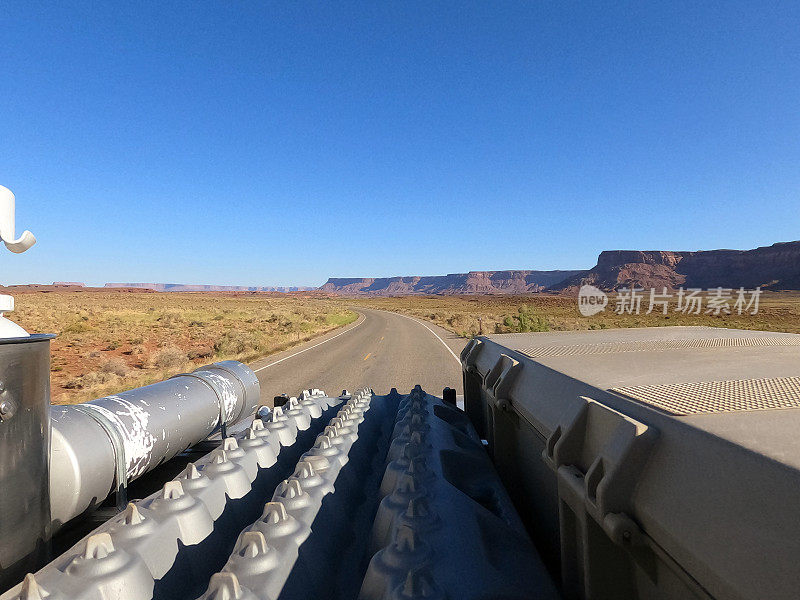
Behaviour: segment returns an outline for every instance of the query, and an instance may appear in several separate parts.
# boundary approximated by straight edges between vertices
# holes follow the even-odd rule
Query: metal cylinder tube
[[[254,373],[244,364],[234,361],[223,361],[161,382],[78,405],[53,406],[51,413],[53,428],[50,486],[52,520],[55,528],[100,503],[121,483],[133,480],[218,431],[223,423],[232,425],[252,414],[258,403],[260,395],[259,383]]]

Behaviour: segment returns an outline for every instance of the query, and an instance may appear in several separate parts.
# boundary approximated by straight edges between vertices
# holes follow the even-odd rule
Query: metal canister
[[[36,570],[46,558],[49,539],[50,511],[49,480],[50,414],[49,398],[50,340],[53,335],[30,335],[32,336],[0,339],[0,591],[18,582],[26,572]]]

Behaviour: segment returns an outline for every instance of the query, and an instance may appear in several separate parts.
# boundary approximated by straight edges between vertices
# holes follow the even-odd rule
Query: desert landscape
[[[248,361],[280,351],[355,320],[358,316],[339,301],[274,294],[202,293],[164,293],[123,290],[73,291],[15,291],[16,310],[8,316],[31,333],[54,333],[57,337],[51,342],[51,396],[54,404],[80,402],[158,381],[204,364],[229,359]]]
[[[546,294],[535,294],[524,296],[415,296],[385,298],[353,299],[351,305],[399,312],[431,322],[464,337],[470,337],[480,334],[533,332],[540,331],[559,331],[632,327],[683,326],[706,326],[800,333],[800,292],[765,292],[761,295],[758,314],[707,314],[703,311],[697,315],[674,312],[675,298],[670,305],[668,314],[664,315],[658,308],[647,315],[647,299],[643,300],[641,314],[616,314],[615,309],[617,295],[611,293],[607,310],[591,317],[583,317],[578,313],[576,297]]]
[[[797,600],[800,595],[800,235],[798,220],[800,2],[757,3],[423,2],[162,2],[44,3],[3,1],[3,156],[0,179],[0,600],[598,600]]]
[[[616,295],[612,293],[606,311],[590,317],[580,316],[574,295],[541,293],[516,294],[426,295],[364,297],[314,293],[157,292],[126,288],[109,289],[43,286],[11,289],[16,298],[16,310],[8,316],[31,332],[57,334],[52,343],[51,383],[53,403],[81,402],[161,380],[188,369],[219,360],[234,359],[248,362],[289,348],[356,320],[358,307],[385,310],[409,315],[442,327],[466,338],[480,334],[684,325],[697,325],[800,333],[800,292],[763,292],[757,314],[685,314],[675,312],[672,304],[667,316],[658,311],[646,315],[647,300],[639,314],[615,314]]]
[[[800,242],[786,242],[749,250],[714,250],[694,252],[616,250],[600,252],[595,266],[587,270],[531,270],[475,271],[431,276],[331,278],[320,287],[248,287],[162,283],[106,283],[104,287],[90,288],[79,282],[56,282],[52,285],[11,286],[3,290],[17,297],[17,308],[11,317],[29,331],[58,334],[52,345],[52,398],[55,403],[80,402],[155,382],[203,364],[229,358],[249,362],[292,347],[356,320],[358,307],[397,312],[429,322],[465,338],[483,334],[682,325],[696,325],[800,333]],[[730,288],[762,289],[757,314],[707,313],[705,304],[697,315],[677,311],[675,291],[682,287],[703,288],[706,299],[710,289],[720,285]],[[607,309],[590,317],[581,316],[577,304],[578,289],[586,282],[609,294]],[[620,291],[631,287],[644,288],[639,314],[621,314],[616,309]],[[658,308],[647,315],[649,289],[668,290],[673,295],[666,315]]]

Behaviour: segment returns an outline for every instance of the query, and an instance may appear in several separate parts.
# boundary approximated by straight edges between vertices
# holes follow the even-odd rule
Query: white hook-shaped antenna
[[[0,184],[0,238],[9,250],[16,253],[23,253],[36,243],[36,239],[32,233],[26,230],[18,239],[15,235],[15,195],[7,188]],[[20,326],[4,317],[4,313],[14,311],[14,298],[6,294],[0,294],[0,339],[29,337],[28,333]]]
[[[25,230],[19,238],[15,238],[15,195],[7,188],[0,184],[0,238],[8,249],[15,253],[23,253],[36,243],[36,237],[29,231]]]

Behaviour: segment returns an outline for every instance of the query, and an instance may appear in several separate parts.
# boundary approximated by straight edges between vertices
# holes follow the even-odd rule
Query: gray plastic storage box
[[[488,449],[534,541],[569,598],[666,598],[795,599],[800,597],[800,347],[800,335],[698,327],[655,328],[485,336],[471,341],[462,353],[466,412]]]

